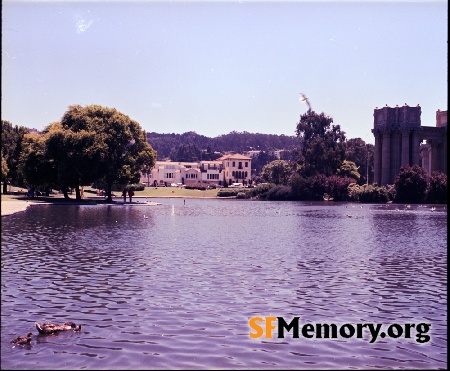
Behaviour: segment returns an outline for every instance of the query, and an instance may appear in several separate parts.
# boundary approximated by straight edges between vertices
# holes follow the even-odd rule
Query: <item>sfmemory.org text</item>
[[[363,339],[366,335],[370,337],[370,343],[374,342],[379,338],[410,338],[414,336],[417,343],[427,343],[430,339],[428,333],[432,325],[425,323],[414,324],[410,323],[402,324],[393,324],[387,325],[371,323],[364,323],[352,324],[346,323],[341,325],[331,324],[316,324],[308,323],[301,326],[299,322],[300,317],[294,317],[289,323],[282,317],[253,317],[249,319],[250,333],[250,338],[259,338],[263,336],[266,338],[285,338],[285,331],[292,334],[292,338],[300,338],[298,337],[323,339],[350,338],[354,337]]]

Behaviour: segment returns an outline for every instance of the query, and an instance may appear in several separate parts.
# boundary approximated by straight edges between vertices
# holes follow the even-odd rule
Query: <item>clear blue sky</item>
[[[183,133],[189,131],[212,137],[233,131],[258,133],[294,135],[299,117],[308,107],[299,101],[299,93],[305,93],[314,111],[327,113],[347,134],[347,138],[361,138],[372,144],[373,111],[375,107],[419,104],[422,108],[422,125],[434,126],[436,110],[447,110],[448,54],[448,1],[385,2],[299,1],[276,2],[262,1],[184,1],[142,2],[112,1],[82,2],[49,1],[2,1],[2,120],[40,130],[52,122],[60,120],[70,104],[97,104],[115,108],[139,122],[145,131],[163,133]]]

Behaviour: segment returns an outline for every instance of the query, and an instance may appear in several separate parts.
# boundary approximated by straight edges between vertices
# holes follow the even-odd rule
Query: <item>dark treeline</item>
[[[232,131],[228,134],[221,135],[217,137],[211,138],[196,133],[191,131],[181,134],[159,134],[155,132],[147,133],[147,140],[152,147],[157,151],[157,160],[163,160],[173,157],[173,151],[183,146],[190,145],[194,145],[201,150],[205,150],[208,153],[221,152],[219,153],[232,152],[241,153],[246,151],[255,150],[259,150],[267,152],[278,150],[292,150],[298,147],[299,141],[296,136],[254,133]]]

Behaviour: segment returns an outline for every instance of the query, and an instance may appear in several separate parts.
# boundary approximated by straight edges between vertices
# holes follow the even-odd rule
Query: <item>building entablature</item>
[[[374,113],[374,129],[382,129],[384,128],[390,130],[404,128],[419,128],[421,124],[421,108],[419,105],[416,107],[411,107],[405,104],[402,108],[397,106],[393,108],[387,106],[380,109],[375,108]]]

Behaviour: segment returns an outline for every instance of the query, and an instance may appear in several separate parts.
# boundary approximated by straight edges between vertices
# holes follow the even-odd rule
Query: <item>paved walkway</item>
[[[27,207],[34,203],[32,202],[17,200],[2,200],[1,203],[1,216],[13,214],[17,212],[25,211]]]
[[[49,202],[41,201],[8,199],[4,200],[2,198],[1,203],[1,216],[9,215],[26,210],[26,208],[33,204],[49,204]],[[140,199],[132,202],[132,203],[120,201],[116,201],[113,205],[132,206],[149,206],[162,205],[159,203]],[[59,203],[62,204],[63,202]]]

